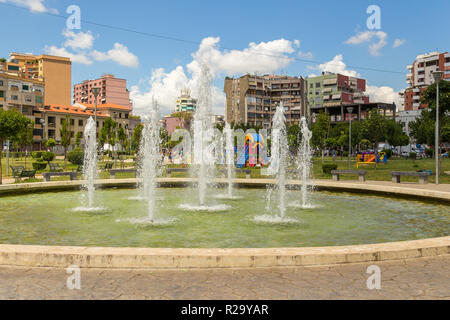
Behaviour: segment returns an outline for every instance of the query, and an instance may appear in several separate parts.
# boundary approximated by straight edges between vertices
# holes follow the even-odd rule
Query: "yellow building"
[[[19,72],[26,78],[45,82],[45,93],[44,98],[45,104],[54,104],[71,105],[71,62],[70,58],[61,57],[46,55],[38,55],[15,53],[11,53],[10,58],[7,64],[7,70],[11,72]]]

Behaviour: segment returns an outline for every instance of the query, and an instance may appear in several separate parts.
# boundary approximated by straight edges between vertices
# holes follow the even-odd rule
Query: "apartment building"
[[[100,88],[100,92],[97,98],[97,105],[113,104],[131,108],[132,104],[130,98],[130,94],[127,88],[127,80],[118,78],[111,74],[107,74],[96,80],[86,80],[81,83],[74,85],[73,99],[74,103],[95,104],[95,98],[92,92],[92,88],[96,87]]]
[[[45,93],[44,97],[45,103],[52,104],[56,104],[71,105],[71,62],[70,58],[61,57],[46,55],[37,55],[17,53],[11,53],[9,60],[6,64],[5,63],[7,71],[20,74],[25,78],[40,81],[44,84]]]
[[[276,75],[266,75],[262,76],[246,75],[239,78],[232,78],[226,77],[225,82],[224,91],[226,95],[226,120],[229,124],[230,122],[250,124],[267,129],[271,129],[272,118],[278,105],[282,102],[284,106],[287,125],[298,124],[302,116],[308,116],[306,96],[306,81],[301,77],[295,77]]]
[[[39,130],[40,135],[35,137],[37,140],[53,138],[58,144],[61,140],[60,131],[64,120],[68,115],[70,118],[70,127],[74,138],[79,131],[83,135],[85,126],[89,117],[95,117],[94,106],[90,105],[75,104],[73,105],[46,105],[40,108],[34,114],[35,131]],[[135,120],[131,114],[132,108],[111,104],[102,105],[97,108],[97,136],[108,117],[118,122],[120,128],[122,127],[131,133],[136,125]],[[41,120],[44,120],[44,126],[41,125]]]
[[[369,97],[365,94],[366,88],[366,80],[333,73],[324,72],[321,76],[311,77],[307,78],[308,94],[308,103],[312,116],[319,114],[321,112],[326,112],[330,114],[332,122],[346,121],[347,108],[351,106],[362,106],[361,111],[360,119],[364,117],[368,109],[363,106],[369,104]]]
[[[433,72],[438,71],[443,71],[444,73],[443,79],[450,82],[450,54],[447,52],[443,53],[435,52],[431,53],[423,54],[416,57],[416,60],[412,63],[414,64],[406,66],[410,73],[407,76],[407,83],[410,87],[405,90],[404,97],[404,108],[406,111],[426,109],[428,105],[422,104],[421,99],[423,93],[430,85],[434,83]]]
[[[197,100],[191,97],[191,93],[189,89],[186,89],[181,92],[180,98],[179,96],[176,103],[175,112],[196,112]]]

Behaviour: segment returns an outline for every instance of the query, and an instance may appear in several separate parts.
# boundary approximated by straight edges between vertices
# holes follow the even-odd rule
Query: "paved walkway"
[[[366,273],[369,264],[351,264],[338,266],[267,269],[251,269],[173,270],[81,270],[81,290],[69,290],[66,286],[68,275],[64,269],[22,268],[0,267],[0,299],[161,299],[165,300],[178,299],[196,300],[211,299],[227,300],[232,299],[272,299],[276,300],[285,299],[301,300],[316,299],[443,299],[450,300],[450,255],[431,258],[383,262],[377,264],[381,269],[381,290],[368,290],[366,283],[370,275]]]

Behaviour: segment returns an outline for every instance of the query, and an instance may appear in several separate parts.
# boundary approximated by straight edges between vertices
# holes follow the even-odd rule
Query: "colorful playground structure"
[[[255,167],[259,165],[263,166],[269,163],[269,159],[266,154],[265,149],[265,143],[264,138],[261,134],[255,133],[251,133],[246,135],[245,140],[245,146],[243,151],[237,157],[237,168],[248,167]],[[237,150],[235,147],[235,153]]]
[[[386,154],[387,153],[382,152],[378,153],[378,155],[372,152],[363,152],[357,154],[357,168],[362,165],[379,164],[387,164],[388,162],[388,158]]]

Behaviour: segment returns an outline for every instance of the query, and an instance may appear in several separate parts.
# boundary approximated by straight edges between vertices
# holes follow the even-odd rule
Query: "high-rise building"
[[[73,99],[74,103],[95,104],[95,98],[91,91],[94,86],[100,88],[100,92],[97,98],[98,105],[107,104],[115,104],[132,108],[132,104],[130,100],[130,94],[127,88],[127,83],[126,79],[117,78],[113,75],[107,74],[96,80],[86,80],[81,83],[74,85]]]
[[[434,83],[434,79],[432,73],[436,71],[443,71],[444,73],[443,79],[449,81],[450,81],[450,53],[446,52],[445,53],[434,52],[417,56],[412,65],[408,65],[407,68],[410,72],[407,76],[407,82],[410,87],[405,90],[404,97],[405,101],[404,108],[406,111],[423,109],[427,108],[427,105],[421,103],[421,98],[423,93],[430,85]]]
[[[288,125],[298,124],[302,116],[308,116],[306,96],[306,81],[301,77],[293,77],[277,75],[268,75],[262,76],[246,75],[239,78],[232,78],[226,77],[225,82],[224,91],[226,95],[226,121],[229,123],[233,122],[237,123],[250,124],[267,129],[271,129],[272,118],[280,102],[284,102],[285,114]]]
[[[366,80],[347,76],[341,74],[337,74],[324,72],[321,76],[311,77],[307,78],[308,88],[308,102],[312,115],[322,112],[326,112],[330,114],[332,122],[338,122],[346,120],[345,116],[347,112],[346,108],[352,105],[364,105],[369,104],[369,96],[365,95],[366,87]],[[360,110],[355,110],[356,113]]]
[[[7,71],[20,73],[24,78],[42,81],[45,86],[44,102],[48,104],[60,104],[71,105],[71,62],[70,58],[61,57],[46,55],[38,55],[15,53],[11,53],[9,61],[6,64]]]
[[[196,99],[192,98],[190,94],[190,90],[186,89],[181,92],[181,96],[177,98],[177,103],[176,105],[175,112],[194,112],[196,111],[197,101]]]

